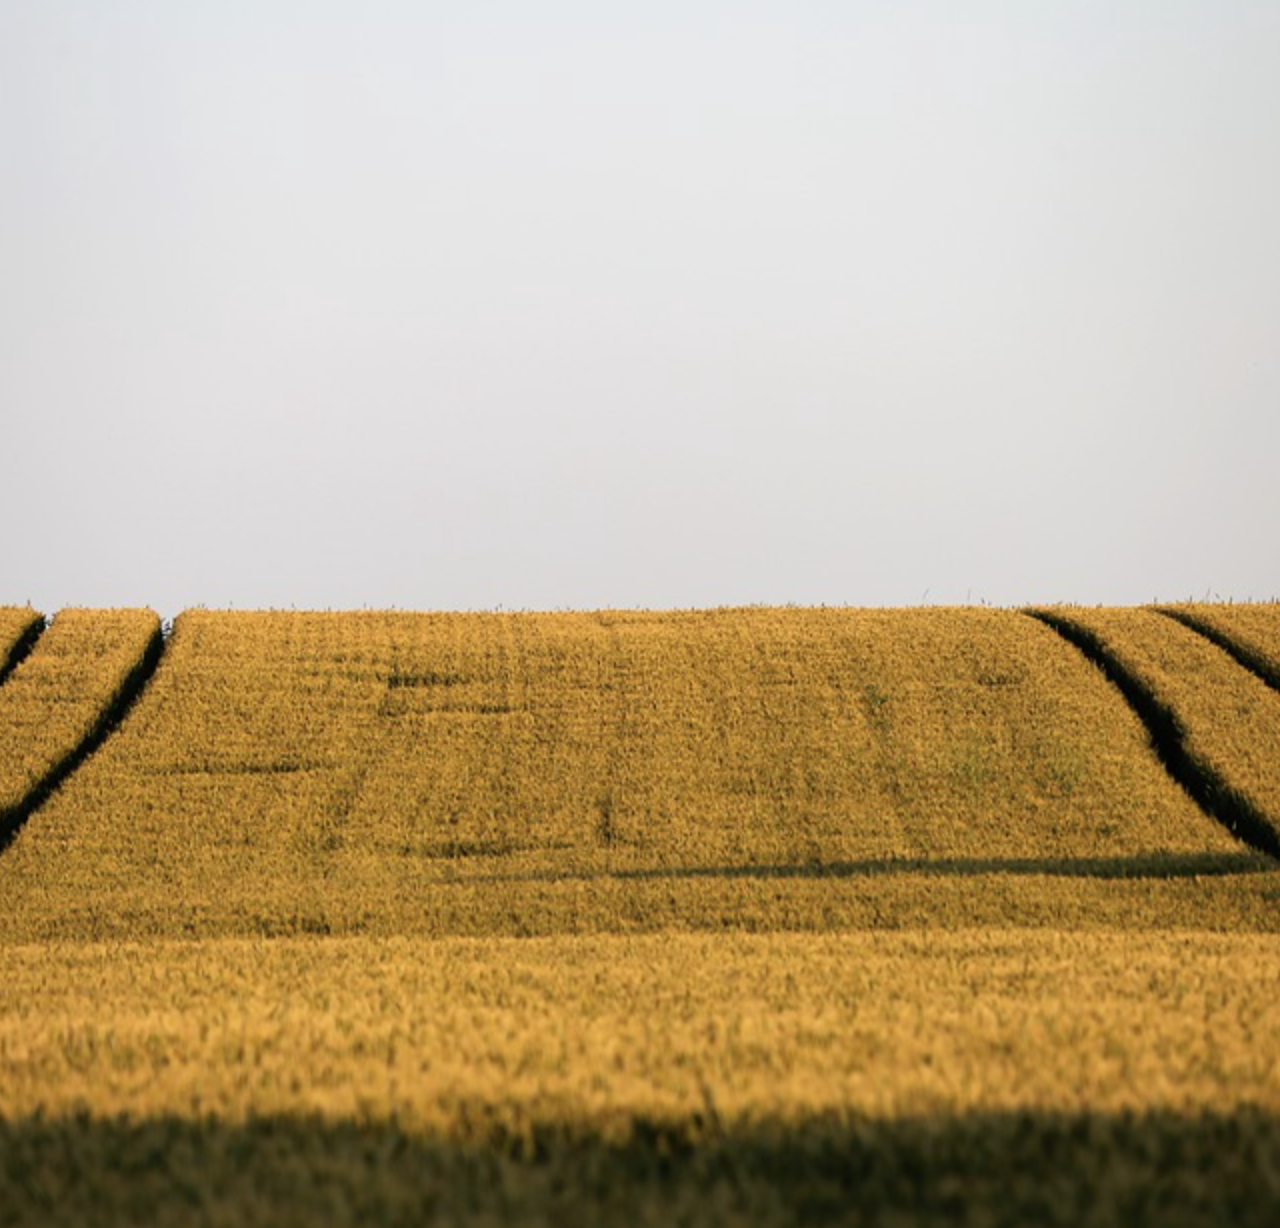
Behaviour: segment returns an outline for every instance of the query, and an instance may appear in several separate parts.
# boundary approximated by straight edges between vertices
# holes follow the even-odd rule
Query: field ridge
[[[0,809],[0,857],[4,854],[27,822],[60,786],[92,755],[125,719],[151,680],[163,655],[166,639],[158,623],[140,656],[125,676],[82,738],[62,756],[51,763],[48,769],[16,802]]]
[[[1096,632],[1072,620],[1068,614],[1042,608],[1026,609],[1025,614],[1045,624],[1082,652],[1122,694],[1148,730],[1156,754],[1169,773],[1202,810],[1246,844],[1274,858],[1280,858],[1280,835],[1262,810],[1232,785],[1211,765],[1190,750],[1185,723],[1137,673],[1127,667]]]

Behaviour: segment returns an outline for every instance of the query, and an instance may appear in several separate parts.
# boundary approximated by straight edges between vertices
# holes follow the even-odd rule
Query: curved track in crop
[[[125,719],[153,676],[163,654],[165,639],[161,628],[157,626],[140,655],[84,736],[65,754],[53,762],[18,801],[0,810],[0,854],[7,850],[27,822],[62,783],[84,763]],[[27,648],[26,656],[34,647],[38,632]],[[42,621],[39,631],[45,630]]]
[[[1127,667],[1097,634],[1067,617],[1049,610],[1033,609],[1024,612],[1051,628],[1087,656],[1122,694],[1148,730],[1153,749],[1172,777],[1208,815],[1214,818],[1246,844],[1273,857],[1280,858],[1280,837],[1266,815],[1250,800],[1233,787],[1214,767],[1190,750],[1184,722],[1137,673]]]
[[[42,616],[33,614],[32,619],[12,642],[0,662],[0,685],[4,684],[12,674],[32,652],[48,625]]]
[[[1227,632],[1190,611],[1171,607],[1152,607],[1155,612],[1175,621],[1209,641],[1230,655],[1234,660],[1273,690],[1280,693],[1280,665]]]

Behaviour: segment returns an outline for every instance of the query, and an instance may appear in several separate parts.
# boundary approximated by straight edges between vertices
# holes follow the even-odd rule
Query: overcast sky
[[[154,606],[484,608],[1081,601],[1280,597],[1280,5],[1273,0],[744,0],[522,0],[0,1],[0,603]]]

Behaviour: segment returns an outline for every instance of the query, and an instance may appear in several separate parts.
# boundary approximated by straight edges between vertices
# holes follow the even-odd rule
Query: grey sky
[[[1124,603],[1208,593],[1237,598],[1280,596],[1280,5],[1273,0],[1026,0],[529,2],[0,0],[0,601],[66,604],[454,608],[1079,600]]]

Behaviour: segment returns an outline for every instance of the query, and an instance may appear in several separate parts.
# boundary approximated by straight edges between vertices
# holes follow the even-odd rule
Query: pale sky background
[[[418,0],[0,0],[0,603],[155,606],[485,608],[1153,600],[1280,597],[1280,4],[1273,0],[779,0],[775,2]]]

